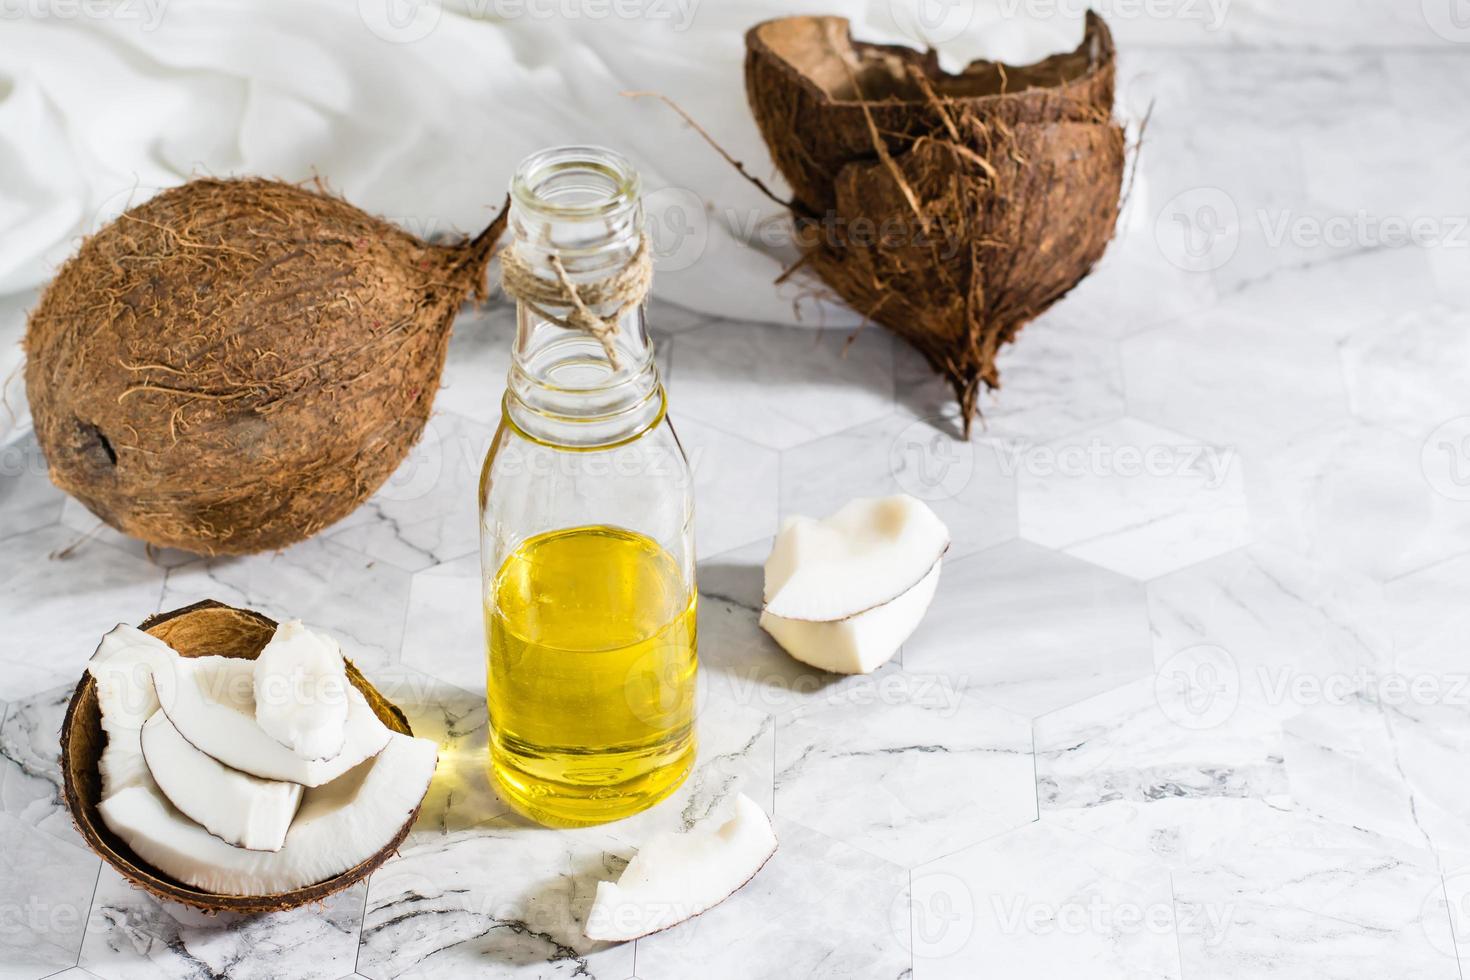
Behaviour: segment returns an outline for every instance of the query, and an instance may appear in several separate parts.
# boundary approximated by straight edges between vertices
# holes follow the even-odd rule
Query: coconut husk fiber
[[[79,832],[96,853],[130,882],[158,897],[211,912],[257,913],[283,910],[320,901],[368,876],[395,852],[415,823],[419,812],[411,814],[392,841],[366,861],[322,883],[284,893],[261,896],[233,896],[205,892],[179,882],[147,865],[107,828],[97,808],[102,793],[98,763],[106,743],[93,677],[85,673],[68,706],[61,733],[61,765],[65,801]],[[164,641],[185,657],[217,655],[254,659],[272,636],[277,624],[263,615],[210,600],[150,617],[139,627]],[[412,735],[404,713],[381,695],[349,661],[346,668],[349,680],[363,694],[379,719],[393,731]]]
[[[999,387],[996,355],[1020,329],[1074,287],[1101,257],[1115,230],[1125,163],[1125,131],[1112,118],[1115,72],[1113,39],[1101,18],[1089,12],[1080,47],[1025,67],[978,60],[956,75],[943,72],[934,53],[853,41],[843,17],[793,17],[764,22],[748,31],[745,69],[748,101],[777,166],[790,185],[803,263],[853,308],[910,342],[952,383],[968,433],[982,386]]]
[[[451,245],[430,244],[317,188],[252,178],[196,179],[133,208],[86,240],[55,277],[29,318],[25,386],[52,481],[113,527],[149,543],[207,554],[237,554],[282,548],[344,517],[386,480],[421,433],[437,390],[453,318],[465,297],[484,294],[486,265],[504,228],[505,213],[474,239]]]

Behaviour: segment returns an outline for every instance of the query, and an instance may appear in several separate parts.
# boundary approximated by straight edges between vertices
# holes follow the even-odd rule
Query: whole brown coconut
[[[843,17],[794,17],[764,22],[748,31],[745,70],[749,103],[774,159],[795,193],[793,206],[805,263],[851,306],[913,344],[956,389],[967,433],[977,410],[979,386],[999,387],[996,354],[1023,326],[1083,280],[1104,251],[1116,225],[1125,159],[1125,132],[1111,117],[1115,74],[1113,42],[1104,21],[1090,12],[1079,49],[1024,67],[977,60],[956,76],[940,70],[935,53],[854,42]]]
[[[483,295],[486,266],[503,229],[504,212],[477,238],[457,245],[431,245],[322,191],[263,179],[201,179],[161,193],[89,237],[46,290],[28,325],[26,386],[38,436],[53,482],[115,528],[149,543],[209,554],[238,554],[285,547],[344,517],[384,482],[422,432],[438,385],[452,321],[466,295]]]

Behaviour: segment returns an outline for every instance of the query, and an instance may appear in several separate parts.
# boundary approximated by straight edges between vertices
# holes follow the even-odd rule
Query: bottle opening
[[[540,151],[522,160],[512,181],[511,192],[514,203],[525,212],[551,219],[591,219],[610,216],[637,205],[640,193],[640,179],[637,171],[625,157],[611,150],[594,146],[563,146]]]

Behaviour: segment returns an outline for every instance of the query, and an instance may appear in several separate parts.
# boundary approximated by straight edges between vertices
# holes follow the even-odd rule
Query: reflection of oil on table
[[[1281,976],[1455,977],[1470,809],[1457,778],[1470,729],[1462,653],[1470,572],[1470,391],[1459,250],[1311,244],[1301,216],[1444,214],[1459,171],[1406,146],[1451,145],[1463,54],[1429,58],[1446,83],[1429,84],[1410,54],[1315,54],[1307,60],[1332,86],[1283,85],[1304,69],[1296,53],[1137,51],[1125,69],[1124,97],[1162,77],[1159,100],[1194,100],[1155,115],[1136,213],[1095,277],[1027,331],[1004,359],[1005,400],[987,402],[988,429],[966,445],[951,434],[945,388],[880,332],[845,336],[701,320],[665,307],[652,312],[698,494],[701,759],[673,799],[627,822],[587,830],[547,832],[507,818],[484,777],[485,713],[474,512],[477,468],[497,414],[510,312],[499,305],[456,329],[438,414],[402,475],[345,522],[281,554],[210,562],[170,553],[149,558],[51,489],[29,441],[0,458],[0,702],[0,904],[7,975],[124,976],[599,976],[638,978],[856,976],[1242,977],[1269,960]],[[66,699],[102,630],[203,597],[304,619],[339,636],[371,680],[444,746],[442,773],[400,858],[323,907],[250,920],[196,915],[133,890],[83,848],[57,800],[56,737]],[[761,564],[782,513],[827,513],[854,495],[904,491],[928,500],[955,535],[933,608],[897,661],[868,679],[835,679],[802,669],[756,628]],[[640,840],[725,807],[738,787],[774,814],[782,849],[751,885],[709,915],[631,946],[594,946],[579,938],[577,918]],[[1363,113],[1395,126],[1395,139],[1361,145]]]

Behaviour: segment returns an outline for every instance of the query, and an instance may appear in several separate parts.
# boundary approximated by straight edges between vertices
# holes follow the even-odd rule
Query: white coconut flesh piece
[[[178,654],[171,647],[149,634],[128,625],[119,625],[104,636],[87,667],[94,680],[101,716],[101,727],[106,735],[109,750],[116,745],[119,751],[104,751],[99,764],[103,797],[150,780],[139,742],[140,729],[159,709],[153,678],[156,671],[171,671]]]
[[[893,600],[848,618],[827,622],[786,619],[762,611],[759,624],[794,658],[824,671],[847,674],[869,673],[890,660],[918,626],[934,597],[942,565],[936,562],[920,582]]]
[[[780,532],[765,567],[765,612],[783,619],[825,623],[853,617],[904,595],[926,578],[941,559],[950,542],[948,530],[930,508],[912,496],[898,495],[882,498],[858,498],[829,517],[819,520],[800,516],[788,520]]]
[[[266,733],[304,759],[320,761],[335,758],[345,745],[349,683],[340,646],[332,637],[308,629],[298,619],[279,624],[273,636],[255,659],[253,671],[256,721]]]
[[[281,848],[275,852],[243,849],[226,843],[175,809],[153,784],[131,786],[100,802],[99,809],[105,823],[143,860],[164,873],[203,891],[229,895],[271,895],[319,883],[349,870],[380,853],[414,815],[428,789],[437,761],[437,745],[433,742],[392,732],[382,751],[326,785],[307,790]]]
[[[712,817],[697,823],[687,833],[657,835],[636,853],[616,882],[599,882],[585,931],[589,939],[607,941],[628,941],[662,930],[711,909],[751,880],[776,850],[777,840],[767,815],[745,795],[736,798],[734,816],[718,825]]]
[[[178,811],[230,845],[253,850],[279,851],[302,800],[303,786],[291,783],[262,779],[228,768],[196,748],[178,732],[161,710],[145,723],[140,734],[140,748],[150,775],[160,791]]]
[[[344,746],[338,754],[329,760],[306,760],[266,733],[256,721],[253,662],[242,658],[212,657],[177,658],[172,674],[155,673],[160,707],[180,734],[201,751],[229,767],[265,779],[296,783],[309,788],[324,785],[383,749],[390,734],[355,687],[348,687]]]

